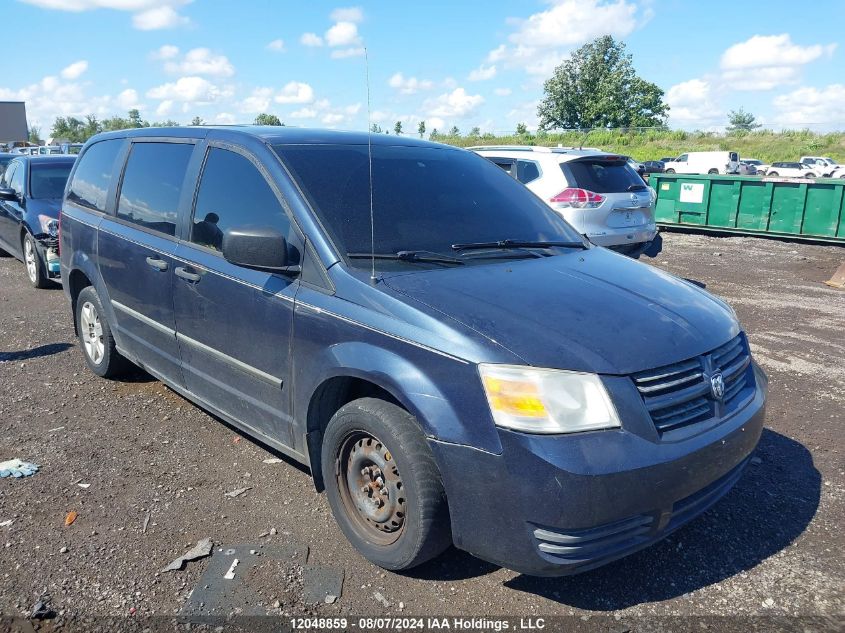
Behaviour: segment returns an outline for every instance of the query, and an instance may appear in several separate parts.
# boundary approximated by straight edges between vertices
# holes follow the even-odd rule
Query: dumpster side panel
[[[744,181],[742,185],[742,189],[737,220],[736,228],[757,231],[764,231],[768,228],[772,189],[772,184],[760,181]]]
[[[800,234],[803,215],[803,211],[807,185],[796,183],[779,182],[774,184],[774,193],[771,208],[771,217],[769,225],[769,231],[779,233]]]
[[[740,194],[741,181],[721,180],[715,180],[711,183],[707,224],[711,226],[734,228],[736,225],[738,205]]]

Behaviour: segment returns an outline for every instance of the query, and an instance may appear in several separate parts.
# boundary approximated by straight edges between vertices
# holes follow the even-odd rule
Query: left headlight
[[[621,427],[620,423],[615,409],[600,378],[595,374],[509,365],[489,364],[479,364],[479,370],[482,383],[494,421],[497,426],[529,433],[548,434],[559,434]]]
[[[42,232],[54,237],[58,237],[58,221],[50,216],[41,214],[38,217],[41,226]]]

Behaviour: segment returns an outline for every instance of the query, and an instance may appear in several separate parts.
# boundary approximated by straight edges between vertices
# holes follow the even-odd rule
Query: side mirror
[[[299,267],[289,265],[288,246],[285,237],[277,230],[265,227],[241,227],[227,230],[223,235],[222,246],[222,253],[224,258],[231,263],[244,267],[271,272],[292,273],[299,272]]]
[[[18,196],[17,192],[13,189],[9,188],[0,188],[0,200],[7,200],[14,201],[18,200]]]

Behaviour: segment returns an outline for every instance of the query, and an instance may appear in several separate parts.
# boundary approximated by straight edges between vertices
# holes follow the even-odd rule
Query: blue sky
[[[0,100],[26,100],[29,118],[46,136],[55,116],[94,114],[102,118],[138,107],[145,119],[188,121],[196,115],[211,123],[250,123],[258,112],[271,112],[292,125],[365,129],[367,116],[363,46],[369,51],[372,118],[386,129],[399,119],[410,132],[424,119],[429,130],[457,126],[464,132],[475,126],[494,132],[512,131],[519,121],[534,127],[543,82],[574,48],[607,32],[625,41],[640,75],[666,90],[672,128],[717,129],[725,124],[727,111],[743,106],[771,128],[845,129],[845,51],[842,46],[845,3],[840,0],[746,2],[671,0],[567,0],[386,2],[295,2],[276,0],[4,0],[3,9],[4,32],[16,48],[0,80]]]

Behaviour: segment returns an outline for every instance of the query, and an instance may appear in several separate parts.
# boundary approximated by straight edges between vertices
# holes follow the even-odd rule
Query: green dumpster
[[[736,176],[663,174],[650,174],[649,183],[657,193],[655,214],[657,223],[664,226],[678,226],[705,230],[790,237],[845,243],[845,179],[820,179],[814,180]]]

